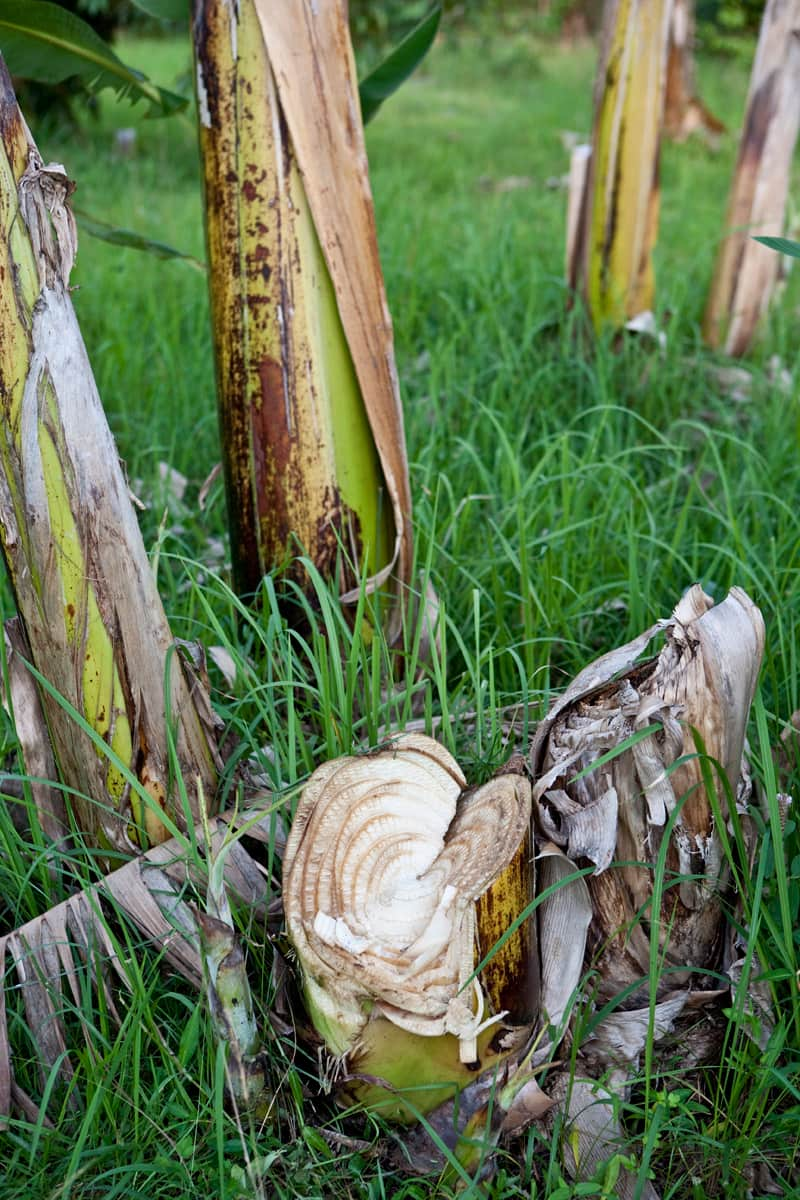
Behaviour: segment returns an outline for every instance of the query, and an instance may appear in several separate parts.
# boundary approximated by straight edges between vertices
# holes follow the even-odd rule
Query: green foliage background
[[[445,28],[453,28],[490,19],[496,27],[498,21],[516,26],[527,25],[531,32],[557,35],[570,21],[577,28],[593,31],[599,27],[602,18],[603,0],[486,0],[444,0]],[[716,50],[732,49],[730,38],[757,33],[766,0],[697,0],[696,11],[699,35],[705,45]],[[421,19],[430,6],[431,0],[349,0],[350,22],[356,42],[391,39],[397,32]]]

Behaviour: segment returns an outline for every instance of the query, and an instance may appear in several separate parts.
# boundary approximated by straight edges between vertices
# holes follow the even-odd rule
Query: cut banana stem
[[[195,0],[193,21],[219,406],[236,582],[243,595],[256,592],[265,574],[304,550],[322,575],[336,583],[344,600],[355,600],[363,578],[371,589],[409,580],[411,556],[410,493],[391,331],[378,258],[373,213],[344,4],[290,0],[277,6],[257,0]]]
[[[190,812],[184,813],[171,782],[166,725],[174,723],[180,768],[188,779],[201,775],[209,797],[214,795],[218,762],[209,718],[173,647],[118,456],[99,399],[69,295],[69,274],[77,245],[69,198],[73,187],[60,164],[43,164],[18,108],[5,67],[0,63],[0,222],[3,268],[0,272],[0,369],[3,436],[0,440],[0,536],[7,568],[35,668],[48,680],[40,693],[57,763],[80,828],[88,840],[103,847],[129,850],[170,836],[162,817],[182,827],[198,813],[196,795],[190,793]],[[94,740],[64,706],[69,704],[95,736]]]
[[[300,962],[309,1010],[317,1032],[348,1075],[385,1079],[394,1090],[381,1096],[379,1087],[354,1087],[360,1098],[380,1103],[395,1117],[409,1119],[412,1111],[398,1094],[405,1091],[415,1107],[425,1112],[492,1063],[521,1047],[531,1024],[518,1025],[496,1004],[516,963],[521,991],[531,985],[526,940],[514,946],[498,974],[478,975],[479,951],[491,950],[498,936],[497,915],[511,910],[503,893],[508,888],[518,916],[533,897],[522,895],[520,880],[531,880],[530,871],[512,865],[529,832],[530,786],[524,774],[502,774],[471,792],[456,761],[435,740],[419,735],[406,735],[387,748],[359,758],[345,757],[323,765],[311,778],[301,797],[284,858],[284,901],[288,930]],[[537,1009],[536,996],[529,996],[515,1006],[529,1015]],[[496,903],[477,909],[476,901],[497,888]]]

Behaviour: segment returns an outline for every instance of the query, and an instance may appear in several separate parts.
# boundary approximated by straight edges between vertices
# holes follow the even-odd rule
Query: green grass
[[[664,147],[658,307],[668,338],[663,353],[643,343],[582,345],[566,308],[562,264],[565,193],[547,184],[568,169],[559,131],[589,132],[593,51],[464,35],[438,46],[421,72],[380,112],[368,139],[379,231],[405,404],[420,575],[429,574],[443,607],[441,648],[413,686],[384,695],[386,648],[354,636],[325,591],[306,631],[286,626],[271,580],[258,617],[241,612],[227,585],[223,495],[218,483],[202,511],[196,493],[218,456],[205,278],[189,264],[162,262],[83,238],[74,299],[103,399],[133,486],[148,505],[141,523],[175,632],[229,648],[240,668],[233,688],[214,673],[216,706],[240,741],[235,760],[254,755],[274,789],[287,792],[325,757],[377,742],[381,727],[399,728],[413,715],[445,718],[440,733],[476,781],[504,759],[501,709],[515,707],[520,745],[549,699],[588,661],[668,613],[686,586],[697,579],[718,600],[733,583],[745,587],[764,611],[768,633],[760,703],[751,734],[754,767],[772,807],[753,881],[743,880],[753,971],[767,970],[778,999],[776,1028],[763,1054],[746,1035],[740,994],[734,997],[724,1063],[700,1083],[674,1066],[634,1087],[623,1113],[644,1168],[652,1169],[665,1197],[746,1196],[742,1169],[747,1159],[799,1166],[800,1050],[797,986],[800,841],[793,821],[781,833],[774,793],[797,788],[797,766],[775,778],[772,750],[800,700],[797,644],[800,631],[800,411],[798,407],[797,279],[792,279],[745,368],[752,382],[744,401],[724,393],[698,332],[736,148],[731,134],[714,155],[698,143]],[[75,1034],[77,1114],[54,1103],[54,1129],[14,1120],[2,1136],[5,1168],[0,1195],[74,1200],[92,1197],[246,1197],[425,1197],[450,1194],[449,1185],[395,1175],[376,1152],[394,1137],[362,1116],[340,1123],[332,1103],[315,1092],[316,1062],[285,1041],[274,1047],[275,1106],[263,1128],[241,1128],[222,1106],[219,1068],[205,1011],[195,995],[128,934],[136,984],[117,1028],[86,988],[91,1049]],[[196,134],[190,117],[158,123],[104,99],[99,120],[70,135],[37,130],[44,158],[63,161],[80,185],[75,201],[88,212],[203,256]],[[9,930],[65,895],[66,880],[47,871],[42,841],[22,838],[0,812],[2,927]],[[493,1183],[474,1184],[471,1193],[503,1198],[614,1194],[602,1181],[579,1192],[562,1180],[555,1144],[534,1132],[500,1156]],[[701,63],[703,97],[734,132],[742,119],[748,64],[716,60]],[[188,47],[178,42],[135,41],[122,46],[123,56],[167,87],[189,66]],[[257,992],[269,999],[267,956],[257,938],[249,957]],[[159,480],[160,461],[190,477],[181,502]],[[126,159],[114,152],[114,129],[131,124],[137,127],[136,150]],[[791,375],[788,394],[769,380],[773,355]],[[24,1021],[16,1013],[13,1034],[24,1058]],[[495,183],[526,176],[527,186],[498,191]],[[32,1091],[42,1087],[31,1064],[22,1073]]]

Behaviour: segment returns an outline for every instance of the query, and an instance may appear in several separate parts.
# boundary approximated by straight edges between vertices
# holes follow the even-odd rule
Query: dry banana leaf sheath
[[[538,728],[532,748],[535,818],[541,832],[580,865],[594,864],[595,872],[587,879],[593,907],[586,961],[598,971],[600,998],[608,999],[632,986],[624,1007],[633,1008],[648,1001],[654,870],[669,816],[678,808],[666,854],[666,875],[657,932],[664,965],[657,998],[696,981],[697,973],[718,968],[725,930],[721,903],[729,885],[720,839],[696,756],[667,772],[682,755],[696,755],[692,728],[700,734],[707,753],[722,765],[735,795],[744,802],[748,776],[742,770],[745,730],[763,652],[764,628],[760,612],[743,590],[736,588],[717,606],[696,585],[687,592],[668,621],[657,623],[634,641],[596,661],[580,673]],[[656,729],[611,761],[575,779],[602,755],[653,724]],[[639,661],[654,639],[663,633],[665,645],[656,658]],[[717,797],[723,813],[728,812],[723,786],[717,784]]]
[[[83,833],[96,844],[125,850],[169,836],[159,816],[164,810],[181,826],[185,819],[172,787],[166,736],[168,715],[175,725],[179,762],[196,815],[197,798],[192,783],[199,775],[209,798],[215,794],[217,759],[201,691],[185,674],[166,621],[117,452],[102,409],[69,294],[69,275],[76,248],[75,224],[68,204],[73,187],[61,165],[43,163],[17,106],[6,69],[0,61],[0,329],[0,532],[4,557],[33,664],[95,732],[100,748],[46,689],[39,691],[61,779],[74,790],[69,799]],[[138,792],[130,786],[125,769],[138,780]]]
[[[744,124],[725,222],[725,237],[720,246],[704,321],[704,333],[708,343],[732,355],[744,355],[750,347],[759,319],[766,309],[780,269],[780,255],[753,240],[753,236],[774,236],[783,234],[792,158],[800,124],[800,105],[796,102],[800,86],[800,0],[770,0],[765,8],[751,78]]]
[[[73,1079],[73,1044],[81,1033],[91,1055],[96,1030],[86,1011],[86,995],[102,993],[111,1020],[119,1025],[114,995],[134,986],[127,957],[128,942],[120,938],[117,926],[120,912],[132,922],[169,967],[196,988],[200,986],[211,955],[216,955],[214,978],[206,983],[215,986],[218,1003],[213,1016],[225,1018],[232,988],[243,988],[235,943],[189,902],[186,883],[201,887],[207,873],[197,857],[187,852],[187,839],[169,839],[0,939],[0,1122],[16,1109],[35,1122],[43,1096],[60,1103],[60,1084]],[[193,843],[200,846],[207,836],[207,856],[216,861],[225,847],[223,869],[225,889],[247,907],[251,920],[266,923],[265,872],[237,840],[231,840],[231,827],[246,825],[248,836],[267,843],[273,836],[273,814],[246,811],[225,813],[194,830]],[[239,1043],[246,1057],[253,1044],[237,1030]],[[81,1104],[77,1088],[70,1104]],[[247,1079],[248,1090],[255,1085],[252,1076]]]
[[[669,620],[658,622],[631,643],[609,653],[585,668],[556,702],[536,732],[531,753],[535,826],[539,837],[561,846],[574,866],[595,868],[587,877],[590,917],[583,972],[597,1005],[611,1002],[612,1008],[578,1049],[575,1063],[548,1074],[545,1087],[554,1105],[544,1124],[559,1110],[565,1118],[563,1152],[565,1169],[574,1177],[588,1179],[602,1160],[626,1146],[617,1113],[649,1038],[657,1042],[680,1026],[688,1059],[702,1057],[702,1043],[716,1044],[716,1025],[698,1024],[696,1010],[721,998],[721,990],[704,990],[703,975],[729,968],[731,932],[724,910],[734,904],[713,807],[704,787],[692,730],[699,732],[707,754],[719,762],[739,807],[748,801],[749,773],[743,758],[745,731],[763,651],[764,627],[760,612],[746,594],[737,587],[716,607],[697,585],[685,594]],[[637,1173],[621,1168],[615,1187],[621,1198],[658,1199],[649,1181],[637,1192]],[[652,731],[604,764],[591,768],[600,758],[652,726]],[[659,908],[652,913],[659,854],[665,857]],[[727,813],[726,790],[715,774],[717,801],[725,820]],[[663,637],[663,647],[655,657],[642,658]],[[543,986],[543,1016],[553,1019],[547,1008]],[[542,939],[543,974],[547,957]]]

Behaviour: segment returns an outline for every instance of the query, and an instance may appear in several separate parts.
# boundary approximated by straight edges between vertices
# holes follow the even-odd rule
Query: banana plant
[[[581,292],[595,328],[620,328],[629,320],[653,308],[655,283],[651,256],[657,234],[659,202],[658,171],[672,0],[608,0],[604,11],[602,44],[596,82],[591,156],[587,164],[577,160],[570,197],[567,275],[570,285]]]
[[[284,906],[313,1032],[341,1103],[365,1105],[402,1124],[425,1118],[423,1132],[406,1135],[413,1167],[442,1168],[442,1145],[460,1170],[471,1169],[499,1137],[537,1121],[547,1131],[560,1110],[565,1129],[564,1162],[571,1174],[585,1178],[621,1141],[618,1104],[643,1056],[650,1073],[655,1045],[669,1033],[680,1033],[688,1055],[699,1057],[709,1050],[707,1029],[697,1029],[697,1009],[706,1007],[720,1030],[727,990],[719,981],[736,973],[735,869],[725,848],[733,808],[744,831],[742,853],[753,856],[756,827],[743,814],[752,793],[744,736],[764,646],[763,617],[748,596],[736,587],[718,606],[695,585],[668,617],[586,667],[554,703],[534,735],[528,760],[516,755],[487,785],[469,789],[457,762],[431,738],[404,734],[372,754],[339,758],[318,767],[301,794],[283,859]],[[633,1196],[636,1177],[627,1168],[620,1171],[620,1195]],[[566,1035],[573,1044],[565,1064],[557,1051]],[[599,1012],[588,1028],[580,1015]],[[656,1197],[648,1183],[640,1195]]]
[[[120,98],[149,103],[149,115],[169,116],[186,108],[187,98],[152,83],[143,73],[127,65],[84,19],[49,0],[0,0],[0,45],[12,75],[44,84],[58,84],[75,77],[92,93],[111,87]],[[441,4],[434,4],[426,15],[358,85],[363,123],[372,119],[382,105],[416,69],[434,41],[441,17]],[[109,243],[137,249],[162,258],[180,258],[202,268],[202,264],[156,237],[110,225],[101,218],[74,208],[81,231]],[[186,21],[188,6],[183,0],[133,0],[134,5],[149,17],[173,25]]]
[[[438,5],[361,84],[357,84],[344,4],[271,6],[246,0],[232,8],[221,0],[196,2],[192,18],[205,189],[209,272],[221,431],[235,584],[242,595],[254,595],[266,573],[305,550],[323,577],[334,580],[345,603],[356,598],[365,579],[368,592],[392,584],[388,634],[400,634],[399,596],[410,582],[412,555],[410,489],[392,333],[381,272],[359,111],[366,122],[414,69],[433,41],[441,12]],[[0,28],[20,72],[54,81],[78,70],[94,87],[110,85],[166,106],[178,101],[123,64],[83,22],[44,0],[34,0],[25,10],[14,0],[0,0]],[[89,219],[87,228],[96,235],[174,255],[175,250]],[[173,0],[141,0],[147,12],[169,19],[176,15]],[[320,80],[309,107],[301,79]]]
[[[711,142],[725,132],[725,127],[704,104],[697,91],[694,57],[695,29],[695,0],[673,0],[666,81],[664,124],[664,134],[675,141],[683,141],[693,134],[699,134]]]
[[[363,579],[372,591],[393,580],[396,593],[410,582],[412,557],[410,488],[391,326],[380,267],[353,57],[343,2],[316,5],[304,0],[280,5],[244,0],[233,9],[223,0],[195,0],[192,22],[205,193],[210,286],[221,429],[236,582],[241,593],[254,594],[266,572],[292,558],[301,546],[324,578],[333,579],[345,603],[356,597]]]
[[[800,84],[800,0],[769,0],[764,10],[758,44],[752,70],[743,129],[725,219],[726,234],[719,247],[704,319],[703,333],[708,344],[736,357],[745,354],[751,345],[759,320],[766,310],[779,273],[780,259],[756,243],[754,235],[777,238],[783,233],[792,159],[800,125],[800,114],[796,100]]]
[[[23,121],[4,63],[0,68],[0,227],[2,239],[0,380],[0,540],[26,643],[18,653],[38,681],[50,742],[78,824],[95,846],[129,851],[164,838],[199,814],[196,781],[213,797],[219,763],[208,697],[174,648],[119,459],[100,402],[69,294],[69,275],[78,242],[69,203],[72,185],[61,165],[44,163]],[[176,786],[176,772],[187,782],[185,797]],[[175,758],[170,753],[170,730],[174,736]]]
[[[189,828],[205,814],[204,796],[213,808],[220,760],[215,746],[216,722],[202,683],[174,647],[69,298],[69,275],[78,242],[64,167],[42,162],[14,100],[9,77],[3,67],[1,91],[0,225],[6,249],[0,301],[3,438],[0,448],[0,534],[21,623],[8,631],[11,698],[30,775],[61,780],[81,835],[106,851],[135,853]],[[353,555],[352,584],[368,573],[377,588],[391,571],[407,579],[410,559],[408,482],[388,316],[377,261],[374,225],[364,165],[355,153],[357,171],[348,188],[366,192],[347,217],[375,258],[371,276],[326,267],[308,209],[300,217],[300,238],[313,248],[316,276],[306,297],[308,326],[334,366],[332,394],[342,428],[356,427],[361,436],[338,450],[336,485],[355,515],[336,527],[336,551]],[[94,899],[78,892],[74,900],[0,942],[0,973],[8,955],[24,988],[25,1013],[41,1049],[43,1069],[70,1074],[62,1022],[53,1005],[64,972],[73,987],[75,954],[95,935],[102,951],[111,945]],[[50,73],[79,66],[101,85],[122,83],[154,103],[162,93],[91,39],[63,24],[61,9],[35,0],[30,7],[0,6],[5,45],[35,64],[55,37],[64,56],[55,55]],[[142,858],[107,891],[153,940],[164,940],[164,915],[148,884],[169,895]],[[168,898],[169,917],[192,934],[204,957],[209,993],[221,1003],[237,948],[227,932],[190,918]],[[341,327],[354,325],[354,310],[371,314],[383,359],[361,370],[372,390],[384,389],[368,420]],[[376,111],[434,34],[437,17],[398,48],[391,71],[380,67],[361,96],[365,109]],[[34,1114],[37,1104],[15,1083],[5,1019],[0,1027],[0,1112],[13,1103]],[[61,837],[69,821],[58,790],[36,783],[34,792],[47,832]],[[342,10],[335,28],[346,50],[346,85],[331,100],[359,115]],[[354,335],[353,358],[363,363],[373,336],[364,329]],[[191,979],[197,978],[196,954],[176,950],[175,959]],[[291,219],[303,203],[301,187],[287,195]],[[239,885],[252,860],[242,855],[232,868]],[[334,299],[334,281],[346,280],[344,301]],[[297,478],[288,473],[280,483],[289,496]],[[367,475],[350,457],[364,449]],[[53,933],[61,943],[57,959],[51,954]],[[331,514],[327,507],[318,516],[322,526]],[[252,52],[265,45],[259,33]]]

